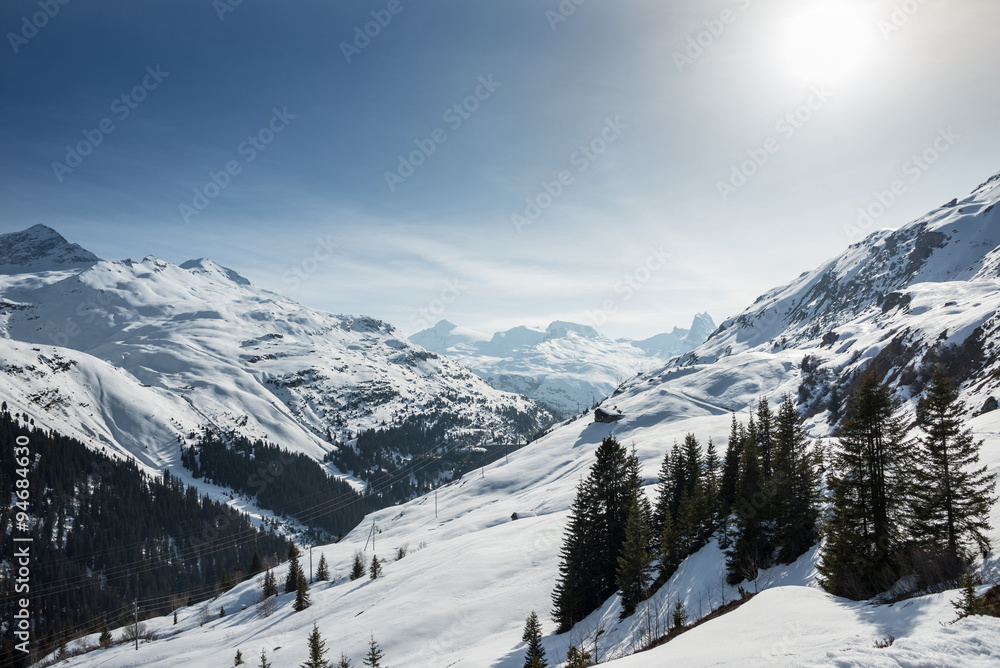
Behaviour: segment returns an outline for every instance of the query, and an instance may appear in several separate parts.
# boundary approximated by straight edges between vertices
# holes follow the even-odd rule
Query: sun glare
[[[814,4],[790,18],[785,26],[784,45],[784,56],[791,73],[813,82],[831,82],[841,80],[857,70],[870,46],[872,24],[864,18],[862,12],[842,4]]]

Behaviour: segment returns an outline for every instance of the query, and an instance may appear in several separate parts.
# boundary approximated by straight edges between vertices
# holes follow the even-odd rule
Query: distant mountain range
[[[562,417],[577,414],[610,394],[628,378],[660,365],[669,358],[691,351],[705,341],[715,329],[715,324],[706,312],[695,316],[690,329],[675,328],[671,331],[638,341],[626,339],[612,340],[601,335],[591,326],[555,320],[545,329],[522,326],[489,335],[442,320],[434,326],[410,336],[410,341],[432,352],[450,356],[461,362],[498,389],[519,393],[545,404]]]

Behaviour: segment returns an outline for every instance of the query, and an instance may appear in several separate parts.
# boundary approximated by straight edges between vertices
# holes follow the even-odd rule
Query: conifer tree
[[[756,441],[760,462],[761,475],[765,483],[770,479],[773,473],[774,435],[774,416],[766,397],[761,397],[758,402],[756,428]]]
[[[687,621],[687,613],[685,604],[678,598],[676,601],[671,614],[671,628],[679,628],[685,625]]]
[[[325,558],[325,554],[322,553],[317,568],[316,579],[319,581],[329,581],[330,576],[328,563]]]
[[[370,668],[381,668],[381,661],[383,658],[383,653],[373,635],[371,633],[368,653],[363,661],[364,665]]]
[[[234,661],[234,666],[244,665],[244,661],[242,655],[241,650],[238,649],[235,656]]]
[[[722,465],[712,438],[710,436],[706,450],[703,480],[707,501],[712,513],[713,532],[716,525],[716,519],[721,510],[720,494],[721,476]]]
[[[360,552],[355,552],[354,559],[350,577],[352,581],[364,577],[366,570],[364,562]]]
[[[304,573],[300,570],[297,581],[296,596],[293,608],[294,612],[301,612],[310,606],[307,581]]]
[[[649,528],[641,510],[637,494],[631,504],[626,527],[625,540],[620,551],[616,576],[616,583],[621,593],[621,618],[624,619],[632,614],[639,603],[647,597],[650,566],[649,543]]]
[[[565,668],[587,668],[593,665],[591,654],[587,651],[574,645],[571,645],[567,650]]]
[[[99,645],[103,648],[107,648],[112,646],[113,642],[112,636],[107,625],[105,624],[102,629],[99,639]]]
[[[342,652],[340,659],[337,665],[337,668],[352,668],[352,664],[349,658]]]
[[[660,563],[660,570],[656,583],[661,584],[667,581],[677,569],[686,555],[683,551],[681,538],[674,526],[673,521],[668,515],[664,522],[659,544],[658,556]]]
[[[867,598],[889,587],[899,577],[898,556],[907,520],[908,494],[913,473],[909,455],[911,444],[905,440],[906,427],[899,413],[899,402],[879,379],[874,370],[870,368],[859,377],[857,389],[848,399],[841,431],[840,446],[834,454],[829,484],[832,492],[833,515],[828,524],[827,538],[820,565],[821,583],[830,593],[856,599]]]
[[[637,468],[623,446],[611,436],[607,436],[597,449],[596,459],[587,477],[578,488],[561,554],[560,577],[553,594],[554,609],[553,614],[561,631],[565,631],[596,608],[617,590],[615,579],[619,551],[625,540],[625,530],[633,493],[637,492],[634,472]]]
[[[524,668],[542,668],[548,665],[545,656],[544,648],[541,642],[541,625],[536,613],[533,610],[526,621],[522,636],[522,641],[528,643],[526,655],[524,664]]]
[[[272,664],[267,660],[266,656],[266,652],[264,648],[261,648],[260,661],[258,668],[272,668]]]
[[[776,520],[777,531],[775,542],[778,552],[778,562],[791,563],[809,549],[818,540],[818,494],[819,482],[815,458],[809,450],[808,441],[802,426],[802,421],[791,398],[786,395],[775,417],[773,480],[771,491],[773,495],[773,514]]]
[[[330,664],[325,657],[327,653],[326,644],[319,631],[316,623],[314,623],[314,627],[308,638],[309,654],[309,658],[305,663],[301,664],[301,668],[329,668]]]
[[[295,592],[297,588],[298,576],[301,569],[298,562],[298,557],[300,553],[294,543],[290,543],[288,552],[289,564],[289,568],[286,577],[284,589],[285,593],[290,593]]]
[[[271,570],[267,569],[264,577],[262,581],[262,597],[265,599],[277,595],[278,593],[275,576]]]
[[[264,570],[260,556],[257,550],[254,549],[248,573],[249,576],[252,577]]]
[[[656,501],[654,505],[653,518],[651,528],[658,538],[662,533],[665,518],[671,516],[671,500],[673,481],[672,470],[669,450],[664,455],[658,475],[658,482],[656,488]]]
[[[959,598],[950,602],[957,611],[959,619],[974,615],[983,615],[992,613],[991,607],[987,604],[984,596],[978,596],[976,592],[977,587],[981,582],[970,566],[966,566],[960,579],[961,594]]]
[[[754,579],[759,568],[769,565],[770,549],[767,542],[766,530],[762,522],[763,480],[756,440],[749,429],[743,445],[739,478],[736,496],[736,513],[735,527],[737,535],[727,559],[728,582],[733,586],[744,579]]]
[[[728,515],[736,503],[736,493],[739,476],[739,466],[742,455],[742,446],[745,439],[744,427],[738,422],[735,413],[732,416],[731,430],[723,465],[722,475],[720,483],[720,503],[723,515]]]
[[[989,528],[989,513],[995,501],[996,475],[987,473],[987,466],[978,466],[981,443],[974,440],[971,430],[963,428],[961,417],[965,407],[944,369],[939,363],[932,370],[931,382],[917,405],[917,423],[924,434],[919,440],[914,471],[913,528],[915,535],[945,550],[954,564],[969,559],[966,548],[973,543],[985,557],[990,546],[985,533]]]
[[[375,580],[381,576],[382,572],[381,565],[376,555],[373,556],[371,563],[369,567],[369,576],[371,580]]]

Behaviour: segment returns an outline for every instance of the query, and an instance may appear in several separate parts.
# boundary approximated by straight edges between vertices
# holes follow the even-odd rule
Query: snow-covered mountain
[[[36,225],[23,231],[0,235],[0,273],[22,273],[29,270],[40,271],[89,266],[101,260],[97,256],[78,245],[69,243],[53,229],[43,225]]]
[[[151,470],[174,469],[180,476],[180,446],[205,428],[268,440],[318,459],[337,447],[349,447],[359,431],[423,416],[450,421],[450,445],[523,442],[552,418],[527,398],[494,389],[458,363],[415,346],[390,325],[369,317],[322,313],[256,287],[238,273],[202,258],[178,266],[150,256],[140,261],[102,261],[47,227],[37,226],[24,232],[0,236],[0,254],[9,269],[0,278],[0,393],[14,411],[27,411],[39,424],[137,459]]]
[[[498,389],[519,393],[549,406],[562,417],[574,415],[606,397],[628,378],[658,366],[671,357],[688,352],[705,341],[716,327],[708,313],[697,314],[690,329],[674,328],[672,332],[657,335],[643,341],[611,340],[601,335],[591,326],[556,320],[544,329],[520,326],[490,336],[443,320],[433,327],[411,335],[410,340],[428,350],[455,358]]]
[[[956,617],[948,602],[957,592],[921,596],[892,606],[867,605],[827,595],[816,587],[816,548],[791,565],[768,569],[751,585],[768,589],[733,612],[708,622],[653,650],[628,656],[666,626],[673,602],[680,600],[695,618],[738,595],[724,581],[724,555],[715,540],[685,561],[664,587],[627,619],[619,622],[619,600],[614,596],[569,633],[557,636],[548,617],[562,542],[577,483],[592,463],[595,447],[610,432],[640,456],[649,496],[665,449],[689,432],[725,448],[731,411],[742,411],[761,396],[799,395],[810,408],[810,434],[826,437],[831,425],[831,386],[846,391],[857,368],[875,362],[907,400],[908,410],[932,350],[963,382],[961,395],[969,407],[968,424],[984,442],[980,463],[1000,471],[1000,410],[981,410],[998,391],[996,326],[1000,304],[1000,215],[992,208],[1000,198],[1000,174],[963,200],[951,203],[896,231],[879,231],[822,266],[765,295],[740,315],[727,320],[704,345],[656,370],[628,380],[610,399],[624,415],[614,424],[593,423],[587,415],[565,422],[526,448],[440,489],[437,494],[377,512],[339,543],[318,548],[332,564],[333,580],[311,586],[311,608],[295,614],[290,593],[279,597],[276,613],[263,618],[254,607],[258,583],[246,582],[208,604],[237,612],[205,622],[200,608],[180,608],[176,626],[169,617],[149,622],[159,639],[134,649],[122,645],[71,659],[65,665],[119,667],[129,665],[206,667],[230,664],[238,648],[246,658],[259,656],[262,648],[275,665],[298,665],[307,658],[306,637],[316,623],[335,659],[342,651],[358,664],[373,633],[385,654],[385,665],[515,668],[523,664],[525,645],[520,639],[525,618],[533,609],[541,615],[549,665],[560,665],[570,644],[583,645],[612,667],[649,668],[668,665],[853,666],[992,666],[1000,663],[1000,619],[980,617],[946,625]],[[347,576],[355,550],[384,557],[408,546],[404,559],[386,562],[381,579],[351,581]],[[987,579],[1000,577],[1000,559],[990,554],[981,565]],[[1000,507],[993,508],[989,538],[1000,545]],[[371,525],[379,528],[377,553],[369,542]]]

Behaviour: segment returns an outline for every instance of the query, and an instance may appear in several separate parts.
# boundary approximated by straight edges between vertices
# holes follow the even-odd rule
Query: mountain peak
[[[14,273],[28,270],[45,271],[91,266],[101,259],[77,244],[69,242],[55,230],[47,226],[38,224],[19,232],[0,234],[0,273]]]
[[[178,266],[182,269],[197,273],[220,275],[237,284],[243,286],[248,286],[252,283],[236,271],[220,265],[206,258],[199,258],[185,262]]]
[[[599,338],[597,331],[592,326],[579,324],[565,321],[553,321],[546,329],[546,334],[553,338],[560,338],[564,337],[570,332],[574,332],[588,338]]]

